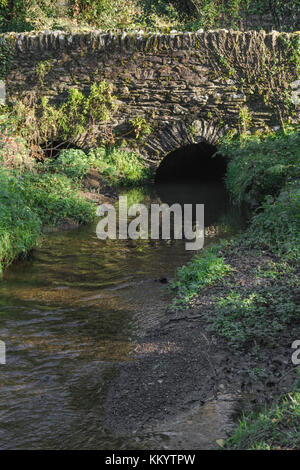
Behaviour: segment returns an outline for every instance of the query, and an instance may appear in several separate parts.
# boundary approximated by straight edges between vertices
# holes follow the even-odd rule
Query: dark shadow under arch
[[[218,181],[222,181],[226,171],[226,159],[220,155],[213,156],[217,150],[216,146],[210,144],[206,142],[202,142],[197,144],[191,144],[169,153],[161,162],[156,172],[155,182],[159,182],[177,180]]]

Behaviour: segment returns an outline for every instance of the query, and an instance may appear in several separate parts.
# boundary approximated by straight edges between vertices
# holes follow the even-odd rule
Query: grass
[[[278,402],[269,408],[267,407],[258,414],[252,412],[247,416],[243,416],[234,432],[229,439],[225,441],[224,449],[237,450],[295,450],[299,449],[300,435],[300,384],[298,384],[293,392],[278,400]]]
[[[174,301],[173,306],[177,308],[183,307],[187,307],[195,297],[199,294],[200,290],[207,286],[211,285],[222,278],[231,271],[231,267],[226,264],[223,257],[218,256],[219,246],[214,246],[200,254],[195,255],[191,261],[186,265],[178,269],[176,279],[171,282],[171,288],[175,290],[177,295]]]
[[[79,187],[75,185],[72,180],[64,175],[58,175],[38,173],[28,173],[23,175],[17,175],[19,182],[18,189],[28,206],[32,208],[41,220],[43,225],[57,225],[68,218],[72,219],[79,224],[85,224],[94,220],[95,212],[94,206],[78,194]]]
[[[37,244],[43,225],[57,225],[66,219],[70,219],[79,224],[87,223],[93,220],[95,213],[95,209],[92,203],[85,201],[83,197],[78,195],[78,189],[74,185],[73,181],[63,175],[42,174],[31,171],[19,171],[0,167],[0,269],[0,273],[17,257],[24,256]]]
[[[19,182],[16,177],[12,175],[10,171],[0,168],[0,212],[1,216],[0,223],[0,275],[6,266],[12,262],[17,256],[24,255],[35,246],[41,230],[41,221],[37,214],[27,204],[18,190],[19,186]]]

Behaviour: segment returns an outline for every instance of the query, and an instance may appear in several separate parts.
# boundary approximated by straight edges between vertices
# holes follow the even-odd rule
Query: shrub
[[[249,227],[244,236],[243,243],[257,247],[266,248],[275,253],[289,259],[298,259],[300,254],[299,238],[300,228],[300,184],[298,183],[289,188],[285,188],[277,198],[267,197],[265,201],[262,205],[259,212],[253,217]]]
[[[95,163],[95,159],[91,154],[87,155],[84,151],[77,149],[63,149],[59,154],[57,159],[46,162],[50,169],[58,173],[63,173],[73,179],[80,179],[84,177],[89,171],[91,167]]]
[[[233,140],[224,140],[217,151],[229,159],[226,177],[226,184],[231,194],[234,201],[238,203],[245,202],[250,202],[258,204],[264,201],[265,197],[269,195],[273,196],[277,196],[285,184],[299,176],[300,160],[300,134],[297,129],[292,129],[287,133],[281,133],[262,136],[248,136],[245,138],[241,137]]]
[[[137,185],[150,178],[151,172],[142,159],[139,154],[117,148],[106,149],[104,148],[99,148],[90,151],[89,158],[94,157],[95,159],[95,166],[101,173],[107,182],[115,186],[126,186]]]

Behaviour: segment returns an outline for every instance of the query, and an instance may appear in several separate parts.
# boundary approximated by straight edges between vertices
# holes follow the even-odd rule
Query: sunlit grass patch
[[[290,324],[294,321],[300,321],[300,310],[294,301],[295,285],[288,288],[284,285],[266,286],[253,286],[250,291],[240,292],[232,290],[225,296],[215,300],[215,311],[206,317],[209,327],[212,331],[222,337],[226,338],[231,345],[236,348],[240,348],[246,345],[251,346],[263,345],[267,347],[273,347],[279,334]]]
[[[224,258],[218,255],[219,247],[215,246],[203,251],[201,254],[195,255],[191,261],[184,266],[178,269],[176,279],[171,282],[171,286],[176,292],[176,297],[173,303],[173,307],[187,307],[197,295],[201,293],[201,289],[205,287],[213,284],[217,281],[223,278],[226,274],[230,273],[232,269],[230,265],[226,264]]]
[[[225,443],[224,449],[243,450],[294,450],[299,449],[300,435],[300,388],[298,384],[295,391],[290,393],[270,408],[266,408],[258,414],[252,412],[249,416],[244,416],[231,436]]]

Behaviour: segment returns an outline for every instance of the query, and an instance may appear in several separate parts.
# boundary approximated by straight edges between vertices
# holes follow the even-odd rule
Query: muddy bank
[[[270,404],[282,393],[290,391],[296,376],[296,368],[291,361],[291,343],[299,326],[294,324],[281,333],[276,343],[270,347],[260,348],[257,352],[247,345],[239,350],[232,348],[225,339],[210,334],[204,316],[213,312],[215,302],[227,292],[228,288],[223,282],[209,288],[204,289],[189,310],[177,311],[166,310],[158,325],[151,327],[151,318],[141,318],[138,314],[135,320],[140,326],[135,348],[132,352],[132,361],[118,365],[118,373],[109,388],[105,406],[105,426],[121,435],[152,430],[173,432],[173,447],[187,445],[191,448],[212,448],[217,447],[216,438],[225,438],[231,428],[228,417],[259,408],[266,403]],[[271,260],[272,256],[267,253],[257,256],[244,251],[238,254],[230,253],[225,256],[226,260],[234,269],[227,278],[228,284],[248,288],[258,282],[268,285],[269,279],[258,279],[254,274],[255,270],[261,263]],[[201,436],[201,425],[192,417],[208,407],[219,406],[220,410],[225,410],[226,419],[221,419],[213,433]],[[176,440],[180,428],[181,444]],[[199,431],[198,446],[195,435]],[[231,404],[224,407],[222,403]]]

